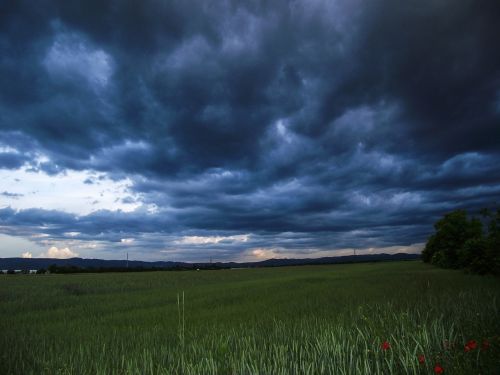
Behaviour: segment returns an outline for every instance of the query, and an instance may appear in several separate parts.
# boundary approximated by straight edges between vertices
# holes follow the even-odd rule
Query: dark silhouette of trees
[[[446,268],[463,268],[475,273],[483,274],[488,273],[500,274],[500,209],[492,211],[486,209],[481,211],[481,219],[473,217],[469,219],[465,210],[458,210],[447,214],[435,224],[435,233],[430,236],[422,253],[422,261]]]

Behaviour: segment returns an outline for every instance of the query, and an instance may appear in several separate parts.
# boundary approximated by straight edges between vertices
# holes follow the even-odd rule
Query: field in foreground
[[[496,277],[467,275],[459,271],[442,270],[417,262],[386,263],[207,271],[56,275],[0,275],[0,374],[331,374],[432,374],[437,362],[446,374],[498,374],[500,367],[500,326],[499,311],[500,281]]]

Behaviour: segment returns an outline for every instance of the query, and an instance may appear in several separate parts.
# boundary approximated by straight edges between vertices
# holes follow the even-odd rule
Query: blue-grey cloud
[[[500,50],[498,44],[500,8],[495,0],[478,1],[402,2],[394,0],[358,1],[281,1],[213,2],[208,6],[196,2],[120,1],[46,1],[35,7],[24,0],[1,5],[0,20],[0,168],[15,170],[22,168],[54,176],[71,169],[96,172],[84,182],[95,185],[103,175],[117,181],[127,177],[131,182],[130,195],[119,198],[122,203],[143,203],[135,212],[99,211],[80,217],[62,212],[4,208],[0,213],[3,230],[12,233],[45,233],[55,239],[66,239],[65,233],[78,232],[82,241],[97,236],[111,243],[132,235],[143,238],[133,244],[151,248],[176,247],[176,235],[232,236],[249,232],[254,240],[228,246],[235,252],[253,246],[297,247],[304,249],[405,245],[424,241],[437,217],[454,208],[476,209],[497,203],[500,197],[500,125]],[[227,246],[222,241],[202,246]]]

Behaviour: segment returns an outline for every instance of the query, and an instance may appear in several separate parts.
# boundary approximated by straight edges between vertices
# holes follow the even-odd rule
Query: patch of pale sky
[[[87,184],[83,182],[94,175],[88,171],[67,171],[61,174],[50,176],[42,172],[29,172],[25,169],[17,170],[0,170],[0,190],[19,195],[14,197],[3,196],[0,202],[0,208],[10,207],[14,209],[21,209],[38,208],[50,210],[58,210],[79,215],[85,215],[100,209],[115,210],[121,210],[129,213],[141,205],[137,202],[129,203],[122,202],[122,198],[132,195],[129,189],[132,183],[129,179],[114,181],[106,178],[97,180],[92,184]]]
[[[43,252],[44,248],[38,244],[28,239],[22,237],[16,236],[12,236],[0,233],[0,257],[19,257],[23,253],[38,253]]]

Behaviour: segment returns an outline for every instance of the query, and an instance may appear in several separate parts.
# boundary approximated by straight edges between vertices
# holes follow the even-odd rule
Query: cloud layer
[[[437,216],[456,208],[477,209],[495,204],[500,198],[500,51],[498,47],[500,8],[495,0],[475,1],[320,0],[316,1],[231,2],[159,2],[45,1],[37,7],[19,0],[0,7],[0,169],[9,175],[0,181],[0,233],[30,239],[40,246],[77,249],[81,255],[113,257],[130,250],[144,258],[204,259],[213,254],[225,259],[245,258],[248,254],[316,254],[340,249],[406,247],[424,242]],[[37,184],[25,174],[55,185],[60,204],[43,204],[28,188]],[[92,189],[90,202],[76,204],[63,176],[69,176]],[[114,181],[120,188],[105,187],[104,181]]]

